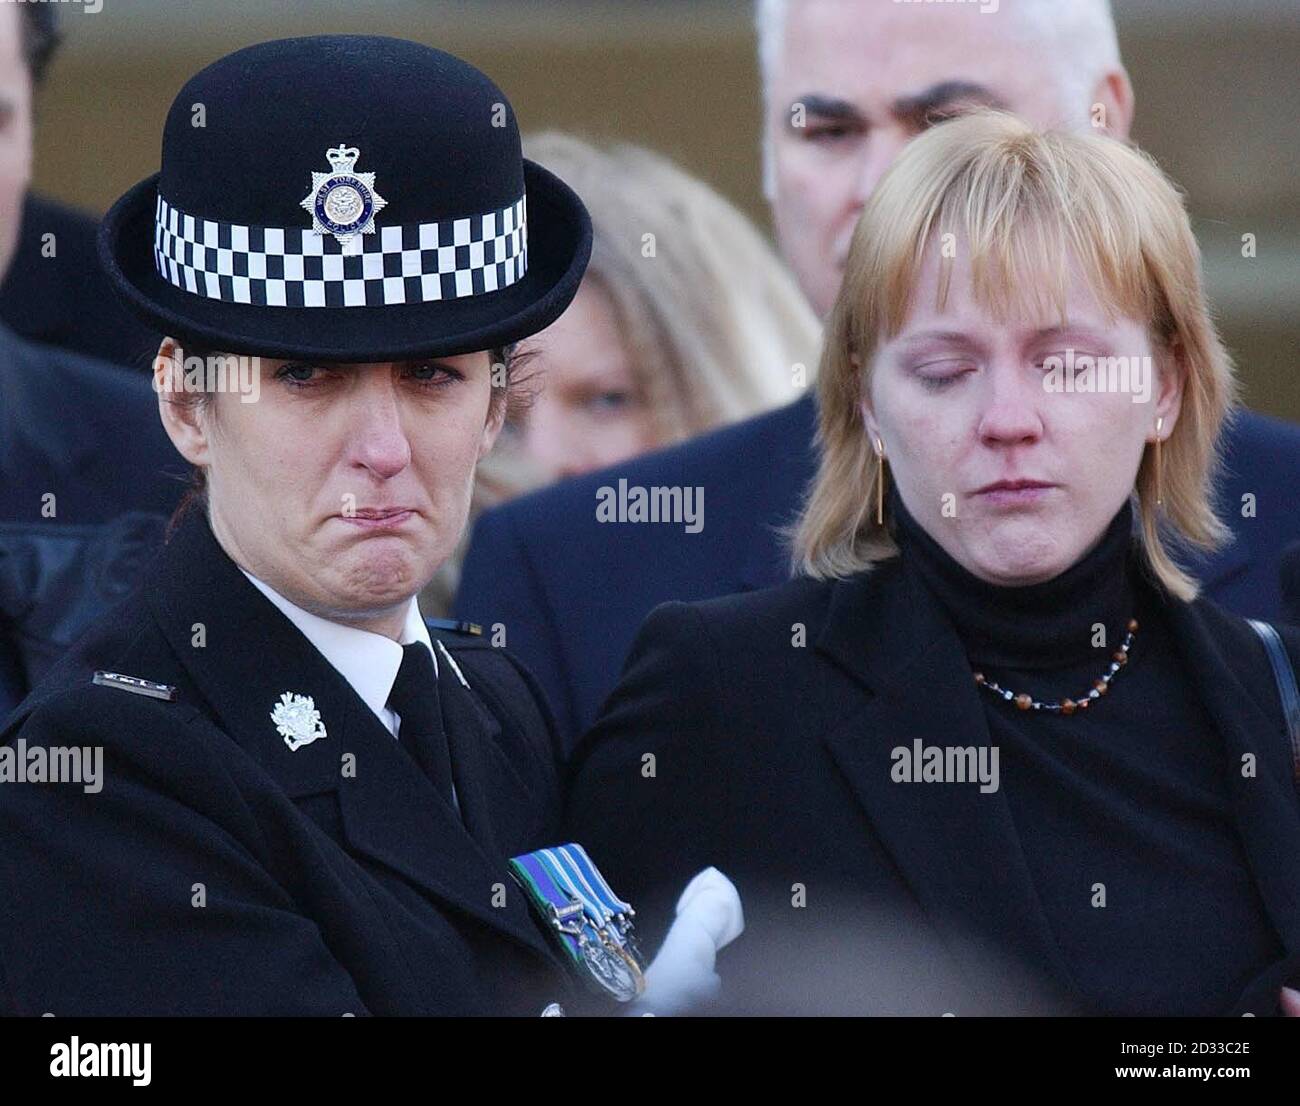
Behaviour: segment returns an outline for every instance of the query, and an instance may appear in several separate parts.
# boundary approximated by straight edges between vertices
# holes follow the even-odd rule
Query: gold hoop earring
[[[1161,436],[1164,418],[1159,416],[1156,421],[1155,464],[1156,503],[1157,507],[1163,505],[1162,492],[1161,459]]]
[[[884,452],[883,441],[877,437],[874,442],[875,450],[878,459],[877,478],[877,513],[877,525],[883,525],[883,502],[884,490],[883,486],[884,472]]]

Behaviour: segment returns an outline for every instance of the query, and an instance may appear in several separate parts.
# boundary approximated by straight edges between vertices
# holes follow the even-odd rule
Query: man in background
[[[0,285],[0,320],[21,337],[144,369],[161,339],[126,311],[110,290],[96,259],[97,220],[88,214],[28,192],[32,166],[33,93],[39,90],[60,43],[56,6],[48,3],[18,3],[18,44],[22,62],[6,71],[6,97],[0,104],[0,146],[6,151],[0,174],[0,252],[12,259]]]
[[[8,712],[89,620],[130,587],[161,535],[162,521],[178,499],[184,485],[174,475],[183,469],[158,420],[156,400],[147,376],[24,338],[0,322],[0,719]],[[32,92],[35,76],[49,55],[32,29],[48,5],[0,3],[0,278],[8,271],[20,242],[19,221],[32,164]],[[87,269],[76,278],[83,296],[101,280],[92,254],[78,262]],[[51,259],[33,262],[33,266],[67,264]],[[67,308],[74,315],[82,310],[75,300]]]
[[[926,128],[977,106],[1004,107],[1043,127],[1102,128],[1121,138],[1128,135],[1135,105],[1107,0],[1023,0],[999,4],[900,4],[885,0],[759,0],[757,11],[760,68],[764,87],[764,182],[779,246],[814,308],[823,316],[835,301],[849,240],[865,199],[904,144]],[[485,624],[534,671],[550,698],[563,737],[571,744],[589,726],[616,680],[637,627],[655,605],[671,599],[690,601],[775,584],[789,576],[780,528],[792,520],[814,467],[815,402],[810,392],[779,410],[661,452],[524,497],[484,515],[476,526],[456,605],[457,617]],[[1248,618],[1277,618],[1283,606],[1278,578],[1282,549],[1295,530],[1287,505],[1300,478],[1300,427],[1247,412],[1226,436],[1228,474],[1220,488],[1221,513],[1237,540],[1217,555],[1188,563],[1210,597]],[[670,523],[601,523],[595,507],[622,479],[628,488],[703,489],[704,525],[698,533]],[[1254,494],[1257,516],[1241,518],[1241,495]]]

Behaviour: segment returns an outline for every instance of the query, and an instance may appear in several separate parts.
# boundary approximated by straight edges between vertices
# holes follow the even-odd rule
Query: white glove
[[[645,973],[646,985],[642,994],[630,1008],[631,1015],[669,1015],[681,1013],[717,996],[722,982],[714,970],[717,953],[744,931],[743,909],[737,890],[728,878],[715,868],[710,867],[695,875],[677,901],[674,921],[657,954]]]

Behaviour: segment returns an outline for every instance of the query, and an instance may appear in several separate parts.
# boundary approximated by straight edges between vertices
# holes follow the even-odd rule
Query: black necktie
[[[420,767],[454,812],[451,762],[447,737],[443,727],[437,675],[430,650],[422,643],[416,642],[403,646],[403,658],[386,705],[399,716],[399,741]]]

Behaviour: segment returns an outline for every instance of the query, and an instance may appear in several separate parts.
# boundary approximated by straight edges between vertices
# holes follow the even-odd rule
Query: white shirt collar
[[[240,568],[250,582],[278,608],[345,679],[372,711],[391,732],[395,732],[394,717],[386,705],[403,657],[403,645],[421,641],[429,649],[438,673],[438,659],[415,596],[410,601],[399,643],[383,635],[324,619],[294,604],[264,582]]]

